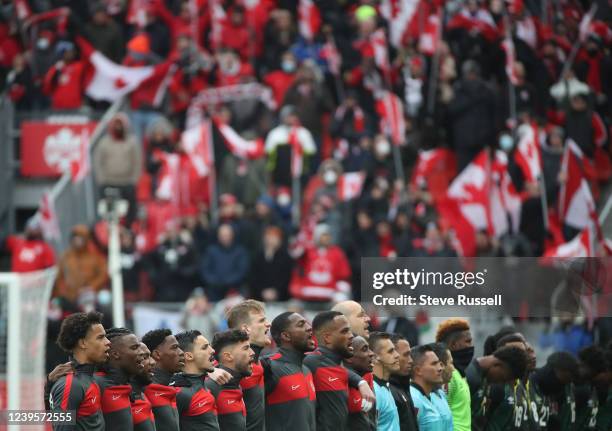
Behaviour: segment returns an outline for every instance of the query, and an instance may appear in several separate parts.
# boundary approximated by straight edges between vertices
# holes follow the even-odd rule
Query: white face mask
[[[378,153],[383,156],[385,156],[389,154],[391,149],[390,143],[386,140],[381,140],[376,143],[375,148]]]
[[[46,50],[49,46],[50,44],[49,39],[42,37],[44,38],[39,38],[37,41],[37,45],[38,49],[42,50]]]
[[[501,149],[505,152],[510,152],[512,149],[514,145],[513,138],[509,135],[505,134],[500,136],[499,141],[499,145]]]
[[[337,174],[335,171],[331,170],[327,170],[323,175],[323,179],[326,184],[331,185],[337,182]]]
[[[290,204],[291,200],[290,196],[287,194],[282,194],[278,196],[277,200],[278,204],[282,207],[286,206]]]

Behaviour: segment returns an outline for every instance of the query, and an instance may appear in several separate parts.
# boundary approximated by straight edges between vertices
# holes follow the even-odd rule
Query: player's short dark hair
[[[430,352],[436,353],[433,346],[434,342],[430,344],[421,345],[414,347],[411,351],[411,356],[413,360],[414,366],[421,365],[427,353]]]
[[[429,345],[440,360],[441,361],[446,365],[449,359],[448,346],[444,343],[430,343]]]
[[[250,314],[253,313],[264,313],[264,306],[262,302],[251,299],[247,299],[229,309],[226,316],[228,327],[232,329],[237,329],[244,324],[249,324],[251,319]]]
[[[391,340],[394,345],[396,345],[399,341],[406,340],[406,338],[402,335],[398,333],[392,333],[391,336]]]
[[[524,343],[525,341],[524,337],[521,335],[517,333],[512,333],[501,337],[497,342],[495,347],[500,348],[510,343],[514,343],[519,342]]]
[[[370,348],[373,352],[377,353],[378,351],[380,342],[384,340],[391,340],[392,342],[392,337],[390,333],[386,332],[372,332],[369,337],[368,340]]]
[[[511,371],[512,377],[514,379],[523,378],[527,372],[528,360],[527,353],[521,348],[513,346],[504,346],[493,352],[493,356],[507,365]]]
[[[197,337],[203,334],[198,330],[193,329],[189,330],[176,334],[175,336],[179,345],[180,349],[184,352],[193,352],[193,345]]]
[[[220,355],[224,349],[230,346],[247,341],[249,341],[249,336],[246,331],[235,329],[225,331],[216,333],[213,338],[212,346],[216,353],[216,355]]]
[[[290,324],[290,316],[296,312],[288,311],[282,313],[275,317],[271,323],[270,332],[271,336],[277,345],[280,347],[281,341],[281,336],[282,332],[286,331]]]
[[[495,350],[499,347],[498,344],[499,340],[511,334],[516,334],[517,332],[515,328],[510,326],[505,326],[500,329],[496,334],[490,335],[485,339],[483,352],[485,356],[492,355]]]
[[[127,328],[121,327],[114,327],[106,330],[106,336],[108,340],[112,343],[116,341],[123,336],[133,334],[133,333],[134,332]]]
[[[57,338],[57,344],[65,351],[69,353],[73,351],[77,345],[78,341],[86,337],[87,333],[92,326],[98,324],[102,324],[103,314],[93,311],[88,313],[81,312],[75,313],[67,317],[62,321],[59,334]]]
[[[158,348],[165,340],[168,336],[172,335],[172,330],[165,328],[161,328],[163,329],[158,329],[152,330],[148,332],[143,336],[141,341],[148,347],[151,352]]]
[[[587,366],[591,372],[593,376],[605,372],[607,369],[607,364],[605,351],[600,347],[595,345],[591,345],[580,350],[578,354],[579,360]]]
[[[568,372],[574,374],[575,374],[578,368],[578,362],[576,358],[569,352],[565,351],[559,351],[551,354],[547,359],[547,365],[551,367],[555,370]]]
[[[314,318],[312,324],[313,330],[315,334],[329,326],[329,325],[336,317],[341,316],[345,316],[341,312],[337,311],[324,311],[317,314]]]

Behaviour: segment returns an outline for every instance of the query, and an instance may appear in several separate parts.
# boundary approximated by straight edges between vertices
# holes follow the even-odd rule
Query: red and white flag
[[[32,16],[32,12],[27,0],[14,0],[13,2],[16,16],[18,20],[23,21],[31,17]]]
[[[214,155],[212,143],[211,124],[208,120],[202,122],[199,126],[188,129],[181,134],[181,147],[189,157],[194,168],[200,178],[207,177],[214,168]]]
[[[546,250],[543,256],[545,258],[550,258],[554,257],[561,258],[575,258],[592,257],[596,255],[595,245],[593,230],[589,226],[580,232],[575,238],[570,241],[550,249]]]
[[[375,64],[379,68],[385,73],[390,70],[390,66],[386,35],[383,29],[378,29],[370,35],[370,43],[373,51]]]
[[[516,163],[521,169],[526,181],[531,182],[537,182],[542,174],[542,170],[541,151],[539,143],[539,136],[537,128],[534,124],[524,124],[518,128],[517,132],[519,137],[519,141],[514,155]]]
[[[291,166],[290,166],[292,178],[297,178],[301,177],[303,170],[303,150],[298,134],[299,129],[296,127],[292,127],[289,134],[288,142],[291,148]]]
[[[454,157],[454,153],[450,150],[446,148],[433,148],[435,149],[425,150],[419,152],[411,178],[411,185],[421,187],[425,186],[429,177],[434,173],[441,164]]]
[[[154,83],[159,86],[159,91],[163,89],[163,84],[167,81],[166,78],[172,64],[170,60],[155,66],[130,67],[117,64],[110,60],[101,53],[97,51],[83,38],[77,38],[77,42],[81,50],[83,57],[87,59],[92,69],[91,78],[86,87],[86,94],[94,100],[101,100],[113,102],[128,94],[144,83],[150,85]]]
[[[226,13],[223,7],[221,0],[210,0],[208,4],[209,4],[209,11],[211,18],[212,16],[211,23],[210,41],[212,49],[214,50],[221,46],[222,40],[223,25],[227,17]]]
[[[421,0],[382,0],[380,7],[381,14],[389,23],[390,42],[395,47],[401,47],[405,39],[411,34],[418,32],[418,11]]]
[[[522,201],[520,194],[515,189],[508,171],[508,159],[505,152],[497,150],[495,159],[492,164],[491,175],[491,186],[489,196],[489,208],[493,235],[498,238],[508,232],[518,232],[519,230]]]
[[[151,0],[131,0],[129,4],[128,11],[126,17],[126,22],[133,25],[137,26],[137,28],[142,30],[147,24],[147,20],[146,15],[151,6]]]
[[[508,34],[504,39],[502,43],[502,47],[505,52],[505,71],[510,82],[514,85],[518,85],[518,79],[516,73],[515,67],[516,61],[516,54],[514,45],[511,37]]]
[[[178,206],[179,193],[177,193],[178,187],[180,183],[180,157],[178,154],[166,153],[160,153],[162,168],[160,171],[159,182],[156,192],[156,198],[162,200],[166,200],[174,203]]]
[[[91,164],[90,161],[90,137],[87,130],[83,129],[81,133],[79,148],[79,157],[71,162],[71,176],[73,183],[79,182],[86,178],[89,173]]]
[[[441,39],[442,31],[441,21],[442,9],[436,14],[431,14],[428,18],[423,30],[419,38],[419,50],[424,54],[430,56],[434,55],[438,48]]]
[[[321,25],[321,18],[319,10],[312,0],[299,0],[298,9],[298,23],[300,35],[308,41],[312,41],[319,30]]]
[[[345,173],[341,175],[338,181],[338,196],[341,201],[348,201],[357,198],[361,195],[363,187],[365,180],[365,174],[362,172],[351,172],[349,173]]]
[[[381,119],[380,124],[381,129],[391,140],[394,145],[405,145],[405,139],[406,127],[402,102],[398,96],[392,92],[388,91],[384,91],[376,103],[376,109]]]
[[[571,139],[566,141],[566,146],[562,162],[561,171],[565,179],[559,191],[559,215],[561,222],[577,229],[582,229],[593,224],[593,215],[595,211],[595,204],[588,181],[585,175],[583,167],[586,162],[585,158],[581,150],[575,142]]]
[[[261,138],[253,140],[249,140],[245,139],[241,136],[232,128],[230,126],[219,121],[215,121],[216,126],[223,138],[226,145],[232,154],[241,159],[250,159],[252,160],[261,158],[264,154],[264,140]]]
[[[46,240],[57,240],[61,239],[61,236],[57,214],[54,207],[54,203],[49,192],[44,192],[41,198],[39,205],[38,213],[41,229],[43,236]]]
[[[583,17],[580,23],[579,28],[579,36],[581,41],[584,42],[588,38],[590,31],[591,27],[591,23],[594,17],[597,10],[597,4],[594,2],[590,9]]]

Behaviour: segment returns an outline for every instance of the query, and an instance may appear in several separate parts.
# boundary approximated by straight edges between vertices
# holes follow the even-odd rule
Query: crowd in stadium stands
[[[149,0],[132,1],[22,0],[2,4],[0,26],[0,68],[6,93],[19,111],[51,109],[56,113],[109,107],[92,88],[101,67],[96,54],[127,67],[154,66],[154,73],[128,94],[128,112],[116,114],[92,152],[92,170],[101,196],[114,187],[130,204],[121,229],[121,261],[127,298],[132,300],[185,301],[203,307],[237,293],[263,301],[299,300],[324,304],[360,297],[361,257],[425,256],[539,256],[578,237],[584,227],[557,211],[560,191],[569,174],[561,168],[571,140],[577,145],[585,176],[596,202],[612,173],[609,132],[612,101],[611,14],[609,2],[514,0],[419,1]],[[108,236],[106,222],[73,228],[69,247],[57,258],[41,237],[41,228],[32,221],[23,236],[11,237],[6,243],[14,271],[27,271],[59,264],[59,273],[54,293],[57,315],[108,301],[106,259]],[[520,199],[516,224],[509,208],[502,210],[507,227],[499,231],[482,213],[481,223],[454,217],[444,203],[456,174],[470,167],[511,180],[512,197]],[[183,135],[198,108],[212,119],[213,166],[196,166]],[[538,155],[535,169],[517,147],[530,132]],[[131,84],[131,68],[111,85],[113,91]],[[217,89],[216,96],[199,103],[203,91]],[[493,166],[479,165],[483,153]],[[492,164],[500,157],[506,164]]]
[[[104,327],[101,313],[74,313],[63,321],[56,341],[71,360],[55,367],[47,376],[44,404],[56,414],[76,412],[76,428],[91,430],[141,429],[146,430],[295,430],[408,431],[553,430],[609,430],[612,425],[612,343],[605,348],[589,344],[574,355],[564,350],[553,353],[539,365],[534,348],[515,327],[505,327],[485,338],[482,355],[474,355],[477,342],[468,321],[454,318],[443,321],[437,326],[434,343],[416,345],[398,333],[370,331],[372,320],[358,302],[341,301],[330,310],[317,312],[311,323],[296,311],[284,311],[269,322],[263,303],[248,299],[226,310],[227,330],[206,332],[191,327],[176,334],[165,328],[148,331],[140,339],[128,328]],[[74,425],[56,424],[54,430],[74,429]]]

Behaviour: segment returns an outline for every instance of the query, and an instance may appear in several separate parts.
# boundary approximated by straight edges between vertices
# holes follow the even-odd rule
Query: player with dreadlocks
[[[133,430],[130,396],[132,389],[129,383],[130,379],[139,374],[143,370],[142,357],[140,350],[140,342],[134,333],[126,328],[112,328],[107,331],[106,335],[110,342],[109,359],[94,376],[100,388],[101,398],[101,404],[106,430],[111,431],[129,431]]]

